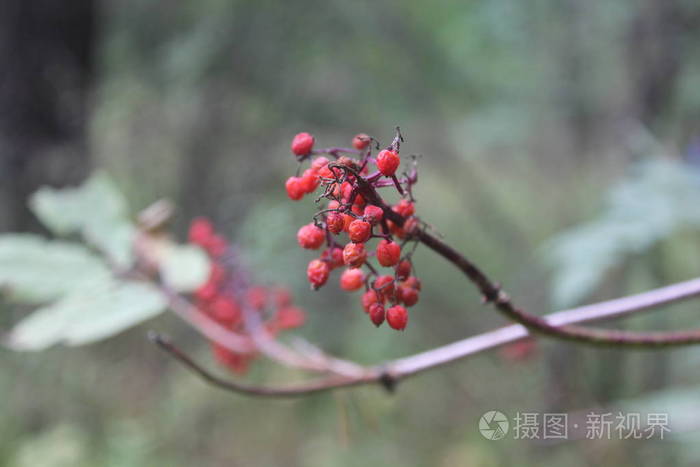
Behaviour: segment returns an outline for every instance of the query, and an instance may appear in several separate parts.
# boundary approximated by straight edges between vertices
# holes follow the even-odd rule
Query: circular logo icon
[[[491,410],[482,415],[479,421],[479,431],[487,440],[499,440],[505,437],[509,429],[509,422],[505,414],[499,411]]]

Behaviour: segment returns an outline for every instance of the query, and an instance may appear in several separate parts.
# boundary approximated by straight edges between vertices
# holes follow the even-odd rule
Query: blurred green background
[[[310,317],[301,334],[332,352],[369,364],[413,353],[505,324],[449,265],[420,248],[415,261],[425,288],[405,334],[373,329],[353,298],[332,285],[315,294],[309,291],[303,272],[311,254],[296,248],[295,231],[313,215],[312,204],[288,202],[282,184],[296,168],[288,142],[297,131],[311,131],[321,146],[347,145],[355,132],[367,132],[387,144],[398,124],[406,137],[403,153],[421,154],[417,212],[455,246],[505,285],[518,304],[536,313],[628,294],[696,276],[700,266],[699,215],[692,212],[700,203],[700,5],[692,0],[572,0],[376,1],[115,0],[62,2],[10,0],[0,13],[0,225],[6,232],[40,229],[23,206],[26,195],[45,183],[57,186],[78,182],[95,168],[106,168],[127,195],[134,213],[163,196],[178,203],[177,232],[181,239],[192,216],[209,215],[225,233],[243,247],[261,282],[288,284]],[[2,349],[0,464],[10,466],[285,466],[698,465],[700,351],[693,348],[660,352],[602,350],[549,341],[539,342],[534,353],[517,362],[495,350],[409,380],[392,396],[373,386],[287,401],[246,398],[209,388],[152,347],[144,337],[148,328],[167,332],[213,368],[206,343],[175,318],[164,316],[98,345],[19,354]],[[512,439],[487,441],[476,428],[485,411],[574,413],[623,407],[629,411],[668,413],[672,432],[664,441],[571,440],[554,444]],[[626,329],[686,328],[698,324],[693,301],[614,323]],[[279,382],[295,375],[259,361],[249,378]],[[0,320],[5,330],[26,311],[5,306]]]

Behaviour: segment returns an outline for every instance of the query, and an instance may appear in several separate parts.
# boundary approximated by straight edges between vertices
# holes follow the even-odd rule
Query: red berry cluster
[[[331,148],[314,150],[315,137],[307,133],[299,133],[293,139],[291,148],[299,163],[309,160],[311,165],[299,175],[290,177],[285,185],[289,199],[298,200],[322,187],[322,192],[316,201],[327,200],[325,207],[315,215],[312,222],[301,227],[297,233],[297,242],[303,249],[322,250],[320,256],[308,264],[307,277],[313,289],[318,289],[327,282],[332,270],[345,267],[340,276],[340,287],[346,291],[365,290],[361,298],[362,306],[372,322],[378,327],[386,320],[392,328],[403,331],[408,321],[407,308],[416,304],[419,298],[420,282],[412,273],[411,253],[403,254],[405,243],[418,227],[411,187],[417,180],[415,168],[401,178],[396,176],[400,164],[399,147],[402,140],[398,133],[391,145],[372,156],[372,145],[377,141],[365,134],[357,134],[352,141],[352,148]],[[393,207],[388,205],[375,193],[381,187],[394,187],[402,197]],[[391,273],[383,274],[368,260],[373,256],[381,267],[392,268]],[[401,226],[388,218],[396,215],[404,219]],[[369,165],[375,165],[377,170],[370,174]],[[368,243],[374,239],[378,240],[373,249]],[[397,243],[397,239],[404,239],[404,244]],[[333,156],[333,161],[323,155]]]
[[[211,266],[208,280],[194,292],[196,308],[222,326],[235,333],[245,342],[250,350],[243,352],[235,352],[213,341],[212,350],[214,355],[219,362],[233,371],[240,373],[245,371],[250,361],[256,355],[254,343],[247,333],[244,322],[245,316],[244,309],[252,310],[261,318],[268,333],[275,335],[281,331],[298,327],[304,324],[305,314],[300,308],[293,305],[290,292],[282,288],[268,288],[263,286],[247,284],[237,272],[237,266],[231,254],[231,247],[221,235],[217,234],[211,222],[205,218],[197,218],[192,221],[189,231],[189,241],[203,248],[210,258]]]

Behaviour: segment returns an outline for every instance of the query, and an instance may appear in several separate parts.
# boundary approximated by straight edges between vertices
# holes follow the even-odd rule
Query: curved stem
[[[285,397],[307,395],[323,391],[366,384],[381,383],[385,388],[390,388],[401,380],[460,360],[472,355],[529,337],[527,328],[518,323],[470,337],[414,355],[387,362],[382,365],[364,368],[363,374],[353,377],[338,376],[319,379],[292,386],[256,386],[223,379],[210,373],[167,340],[154,333],[149,334],[150,338],[161,348],[207,382],[223,389],[247,395]],[[700,296],[700,277],[687,281],[667,286],[631,296],[580,307],[547,315],[542,318],[552,326],[564,326],[576,323],[609,319],[637,312],[651,309]]]
[[[700,330],[660,332],[637,332],[575,326],[554,326],[541,317],[516,308],[507,294],[471,261],[440,239],[424,230],[418,230],[410,234],[461,270],[478,289],[487,303],[493,303],[495,308],[511,320],[521,324],[531,331],[554,338],[599,345],[626,347],[658,347],[691,345],[700,343]],[[388,207],[374,187],[351,168],[345,167],[345,170],[352,172],[358,180],[358,189],[365,199],[383,209],[385,217],[401,227],[407,219]]]
[[[569,325],[557,326],[552,324],[542,317],[526,312],[514,306],[509,297],[499,286],[491,281],[480,269],[451,247],[436,237],[425,231],[418,231],[414,235],[424,244],[459,268],[480,291],[486,302],[493,303],[496,308],[507,317],[534,332],[556,338],[599,345],[638,347],[678,346],[690,345],[700,343],[700,330],[660,332],[638,332],[585,327]]]

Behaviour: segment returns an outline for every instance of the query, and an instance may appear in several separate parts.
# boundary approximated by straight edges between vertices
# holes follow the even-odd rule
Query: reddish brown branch
[[[700,343],[700,330],[661,332],[637,332],[575,326],[553,326],[541,317],[524,311],[516,307],[506,293],[473,263],[453,248],[440,239],[425,230],[417,230],[409,234],[440,255],[463,272],[478,289],[487,303],[493,303],[497,310],[513,321],[521,324],[533,332],[555,338],[598,345],[637,347],[683,346]],[[360,192],[365,199],[384,210],[385,217],[399,226],[403,226],[406,219],[391,209],[383,200],[374,187],[364,179],[353,168],[337,165],[337,167],[350,172],[357,178]]]

